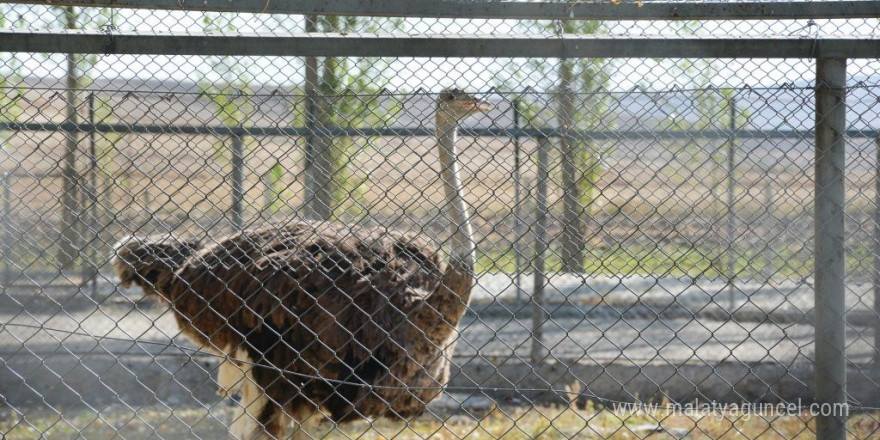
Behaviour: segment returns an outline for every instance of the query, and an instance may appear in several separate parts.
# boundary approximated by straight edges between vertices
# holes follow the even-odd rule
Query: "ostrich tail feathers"
[[[125,237],[114,246],[114,254],[112,260],[114,269],[119,279],[120,286],[128,287],[133,284],[141,287],[147,292],[153,292],[157,283],[163,275],[167,275],[172,273],[183,264],[190,255],[201,247],[200,243],[194,240],[188,240],[169,235],[138,237],[133,236]]]

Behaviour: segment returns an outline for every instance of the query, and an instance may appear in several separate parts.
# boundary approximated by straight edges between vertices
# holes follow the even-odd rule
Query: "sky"
[[[406,91],[421,89],[436,91],[451,85],[480,91],[496,87],[545,89],[553,86],[556,60],[424,58],[385,58],[379,63],[381,76],[370,80],[391,90]],[[700,63],[688,70],[675,67],[681,62],[674,60],[626,59],[608,65],[611,75],[606,87],[615,90],[628,90],[638,86],[654,90],[692,87],[698,70],[710,68],[714,71],[704,82],[719,87],[756,87],[813,82],[813,62],[809,60],[715,60]],[[880,36],[877,20],[823,20],[815,21],[682,22],[606,22],[602,32],[611,36],[667,37],[681,36],[701,38],[755,36],[798,38],[853,36],[871,38]],[[251,14],[223,15],[170,11],[114,10],[112,18],[120,32],[155,32],[235,34],[285,34],[303,32],[302,16],[270,16]],[[154,79],[160,81],[194,82],[206,78],[216,82],[209,59],[191,56],[106,56],[97,56],[91,76],[107,79],[124,78]],[[409,19],[376,19],[361,28],[362,33],[433,34],[441,33],[495,35],[523,34],[544,35],[554,39],[554,27],[548,22],[500,20]],[[239,59],[249,81],[262,86],[288,88],[303,81],[301,60],[295,57],[247,57]],[[57,13],[41,6],[15,5],[0,5],[6,8],[6,27],[18,26],[30,29],[58,28]],[[24,76],[63,78],[66,64],[64,55],[17,54]],[[876,61],[851,61],[849,71],[850,75],[868,78],[880,67]],[[109,15],[93,8],[82,15],[91,28],[99,28],[110,20]],[[0,54],[0,72],[8,73],[12,54]],[[223,75],[227,77],[239,75],[237,71]],[[356,65],[357,59],[351,59],[349,64]]]

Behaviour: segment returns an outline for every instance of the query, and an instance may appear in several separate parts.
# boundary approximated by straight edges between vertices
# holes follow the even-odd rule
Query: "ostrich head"
[[[436,116],[436,132],[440,167],[440,176],[445,189],[447,213],[451,222],[452,233],[449,240],[451,258],[458,271],[472,272],[475,260],[475,251],[476,247],[472,234],[467,205],[462,194],[463,187],[460,172],[459,156],[456,147],[458,135],[458,122],[467,116],[486,111],[492,108],[491,104],[458,89],[446,89],[438,96]]]
[[[491,110],[493,106],[488,101],[482,100],[459,89],[455,88],[443,90],[438,97],[436,114],[438,126],[450,124],[455,124],[459,121],[469,116],[474,114]]]

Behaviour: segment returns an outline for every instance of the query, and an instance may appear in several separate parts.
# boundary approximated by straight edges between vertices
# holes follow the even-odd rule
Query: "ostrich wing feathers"
[[[461,316],[443,317],[440,322],[416,323],[409,314],[440,285],[445,267],[436,250],[414,234],[335,226],[327,223],[297,223],[244,231],[202,248],[181,262],[174,260],[177,269],[156,277],[140,275],[144,280],[154,282],[157,292],[172,305],[179,325],[188,336],[218,351],[233,353],[245,349],[254,365],[253,378],[272,400],[296,413],[296,407],[324,408],[335,421],[366,417],[396,416],[406,417],[421,411],[426,403],[435,397],[448,379],[448,352],[453,339],[444,337],[441,344],[424,329],[434,332],[439,325],[450,335]],[[159,246],[144,239],[126,253],[148,261]],[[117,264],[117,270],[150,268],[146,265]],[[118,260],[132,261],[118,251]]]

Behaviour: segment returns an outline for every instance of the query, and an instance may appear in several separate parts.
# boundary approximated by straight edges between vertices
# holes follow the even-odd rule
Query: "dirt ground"
[[[702,396],[731,401],[751,400],[772,401],[811,397],[814,329],[808,321],[776,322],[773,314],[751,320],[713,318],[713,314],[701,314],[708,304],[696,294],[684,292],[674,304],[657,302],[664,295],[650,292],[662,285],[668,294],[671,284],[658,282],[632,302],[624,295],[613,301],[614,288],[604,293],[607,303],[577,301],[565,289],[566,279],[557,280],[558,288],[548,302],[549,319],[544,323],[542,344],[549,355],[540,363],[528,360],[533,341],[531,307],[506,294],[493,301],[484,288],[502,283],[501,279],[481,278],[472,310],[461,322],[449,392],[467,395],[481,395],[491,388],[491,398],[501,402],[533,397],[553,400],[557,391],[576,381],[599,397],[627,400],[649,396],[684,399]],[[199,349],[179,333],[169,310],[133,291],[119,291],[93,300],[81,292],[0,296],[0,396],[10,407],[101,407],[120,404],[137,405],[199,406],[218,402],[212,377],[216,375],[217,359]],[[847,356],[853,371],[849,376],[853,401],[878,406],[880,371],[870,363],[874,343],[871,330],[853,327],[847,336]],[[113,292],[112,286],[102,286],[103,292]]]

